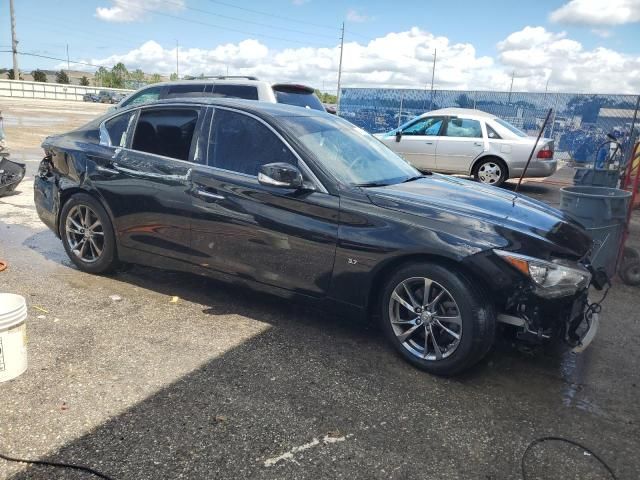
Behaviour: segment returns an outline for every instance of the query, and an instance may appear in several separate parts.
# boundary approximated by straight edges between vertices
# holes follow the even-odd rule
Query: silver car
[[[478,110],[458,108],[447,108],[429,112],[415,118],[396,129],[383,134],[376,134],[376,137],[418,169],[456,174],[472,175],[477,181],[497,186],[502,185],[507,179],[519,177],[522,173],[536,138],[529,136],[508,122],[494,115]],[[527,171],[527,177],[544,177],[552,175],[556,171],[557,162],[554,158],[554,144],[552,139],[541,138]]]

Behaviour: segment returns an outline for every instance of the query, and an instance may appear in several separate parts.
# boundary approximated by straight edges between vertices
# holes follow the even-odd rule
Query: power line
[[[323,34],[311,33],[307,31],[289,28],[276,25],[253,21],[242,18],[235,17],[221,14],[202,9],[184,5],[185,9],[229,20],[237,21],[258,26],[296,33],[309,36],[318,37],[329,38],[333,39],[334,37],[329,35]],[[166,0],[166,3],[171,5],[180,6],[180,4],[170,0]],[[157,13],[157,9],[150,8],[146,10]]]
[[[289,17],[283,16],[278,15],[263,11],[256,10],[220,1],[214,0],[208,0],[212,3],[222,5],[240,10],[257,14],[294,22],[328,29],[338,31],[341,29],[334,26],[329,26],[301,20]]]

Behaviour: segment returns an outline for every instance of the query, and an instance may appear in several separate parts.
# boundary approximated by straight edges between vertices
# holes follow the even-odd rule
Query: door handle
[[[195,193],[199,196],[204,197],[207,199],[216,200],[223,200],[226,198],[222,195],[216,194],[203,189],[198,188]]]
[[[483,143],[481,142],[474,142],[474,145],[477,146],[483,146]]]
[[[433,145],[433,142],[431,141],[425,142],[427,145]]]

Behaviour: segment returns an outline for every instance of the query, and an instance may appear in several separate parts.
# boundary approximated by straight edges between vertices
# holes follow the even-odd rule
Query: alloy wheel
[[[82,261],[88,263],[96,262],[100,257],[104,249],[104,231],[102,223],[96,213],[89,207],[83,204],[79,204],[72,207],[66,218],[65,225],[65,233],[67,241],[71,251]]]
[[[389,317],[393,331],[402,346],[415,356],[428,361],[438,361],[448,357],[454,353],[459,346],[462,335],[462,319],[457,303],[449,291],[437,282],[425,277],[412,277],[403,281],[394,288],[389,303]]]
[[[495,184],[499,182],[502,175],[502,171],[500,165],[494,162],[487,162],[482,164],[478,170],[478,177],[481,183],[490,184]]]

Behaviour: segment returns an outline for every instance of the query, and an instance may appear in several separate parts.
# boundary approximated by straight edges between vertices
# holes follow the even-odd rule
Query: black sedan
[[[497,322],[509,324],[521,338],[536,341],[556,336],[577,350],[585,347],[594,336],[599,318],[587,302],[587,291],[594,278],[587,257],[592,242],[582,227],[546,205],[511,192],[447,176],[420,173],[370,135],[341,118],[314,110],[239,100],[183,99],[162,101],[111,112],[77,130],[44,140],[45,155],[35,182],[35,201],[40,218],[60,237],[70,258],[83,272],[107,273],[122,263],[136,263],[236,280],[282,295],[299,295],[379,320],[383,332],[398,352],[414,365],[436,374],[454,375],[479,361],[493,345]]]

